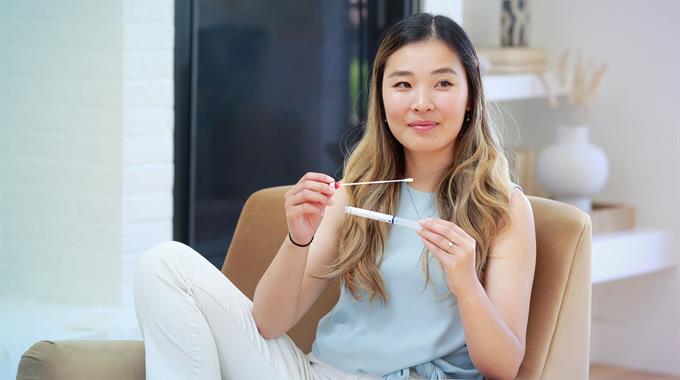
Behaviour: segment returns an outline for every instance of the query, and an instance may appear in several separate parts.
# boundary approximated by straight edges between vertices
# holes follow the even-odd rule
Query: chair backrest
[[[591,285],[590,277],[591,223],[589,216],[577,208],[566,204],[542,198],[530,196],[535,220],[537,244],[537,259],[528,324],[526,353],[517,379],[554,378],[584,379],[588,377]],[[260,190],[249,197],[243,208],[222,270],[246,296],[252,299],[257,283],[276,253],[287,233],[285,219],[284,194],[290,187],[285,186]],[[336,303],[339,295],[339,286],[336,280],[333,286],[329,286],[305,316],[287,333],[305,353],[310,351],[318,322]]]

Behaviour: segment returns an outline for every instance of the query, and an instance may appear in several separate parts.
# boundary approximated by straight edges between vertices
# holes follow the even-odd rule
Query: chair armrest
[[[116,380],[120,379],[145,380],[145,362],[143,341],[76,341],[52,341],[44,340],[36,343],[23,354],[18,367],[17,380],[58,380],[62,379],[81,380],[97,379],[102,380]]]

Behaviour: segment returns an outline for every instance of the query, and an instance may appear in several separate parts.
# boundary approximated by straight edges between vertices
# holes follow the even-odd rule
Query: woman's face
[[[468,90],[465,71],[459,58],[446,44],[436,39],[431,39],[426,41],[405,45],[393,53],[386,62],[382,85],[382,96],[389,129],[406,150],[413,152],[431,152],[443,150],[453,150],[456,137],[461,129],[464,119],[467,104]]]

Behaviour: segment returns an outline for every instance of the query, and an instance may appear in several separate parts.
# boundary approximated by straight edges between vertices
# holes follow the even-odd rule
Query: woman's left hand
[[[439,259],[445,272],[449,289],[458,297],[462,296],[466,291],[473,289],[477,282],[479,282],[476,272],[476,241],[460,227],[451,222],[440,219],[425,219],[420,221],[421,228],[417,232],[427,249]]]

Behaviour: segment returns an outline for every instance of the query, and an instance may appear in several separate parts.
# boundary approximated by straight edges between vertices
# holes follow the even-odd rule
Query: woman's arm
[[[524,356],[526,330],[535,263],[535,230],[531,206],[525,195],[520,191],[513,189],[510,202],[510,220],[503,233],[492,241],[486,267],[485,288],[480,282],[475,272],[475,252],[476,242],[461,228],[453,223],[439,219],[421,222],[423,229],[418,232],[427,248],[439,259],[446,273],[449,288],[457,297],[469,354],[476,368],[486,377],[492,379],[511,379],[515,377]]]
[[[322,215],[322,219],[315,233],[312,243],[307,247],[299,247],[295,245],[286,237],[279,250],[257,285],[253,299],[253,317],[261,335],[266,338],[274,338],[287,332],[308,310],[329,283],[331,279],[318,279],[309,275],[323,273],[324,266],[330,264],[337,256],[337,252],[344,215],[345,193],[341,187],[333,196],[333,204],[327,207]],[[307,241],[297,241],[304,245],[310,239],[306,237]]]
[[[484,289],[478,280],[468,291],[458,295],[458,300],[469,353],[474,365],[489,379],[513,379],[517,374],[525,353],[525,341],[531,293],[534,274],[536,249],[534,220],[530,203],[521,191],[514,189],[511,198],[511,220],[507,230],[493,241],[488,258]]]

